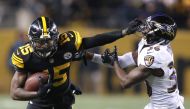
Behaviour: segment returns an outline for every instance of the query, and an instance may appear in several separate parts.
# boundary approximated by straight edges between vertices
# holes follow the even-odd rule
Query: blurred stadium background
[[[190,38],[190,0],[0,0],[0,49],[1,53],[0,58],[0,70],[1,68],[0,77],[0,109],[25,109],[27,102],[14,101],[10,99],[9,92],[10,82],[13,74],[13,70],[10,63],[10,54],[14,48],[28,40],[26,36],[28,27],[35,18],[42,15],[48,16],[54,20],[59,27],[60,33],[69,30],[75,30],[80,32],[83,37],[88,37],[100,33],[114,30],[124,28],[129,21],[137,17],[141,19],[158,12],[163,12],[168,14],[174,18],[179,28],[176,39],[172,43],[172,45],[175,57],[175,63],[178,74],[178,86],[182,95],[185,97],[185,105],[186,109],[190,109],[190,87],[189,83],[190,73],[190,44],[189,46]],[[80,96],[77,96],[75,106],[74,104],[74,109],[142,109],[148,102],[148,98],[146,95],[146,89],[143,83],[140,84],[127,90],[123,90],[120,88],[118,79],[112,70],[89,62],[87,68],[85,68],[82,62],[75,62],[72,66],[71,73],[72,79],[74,83],[81,87],[84,95]],[[101,53],[105,48],[111,48],[115,45],[117,45],[119,49],[119,54],[122,54],[128,51],[135,50],[139,37],[138,33],[135,35],[121,39],[111,44],[109,44],[99,48],[91,49],[92,51]]]

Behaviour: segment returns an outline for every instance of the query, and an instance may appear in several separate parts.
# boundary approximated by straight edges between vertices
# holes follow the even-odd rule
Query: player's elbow
[[[11,98],[14,100],[21,100],[19,98],[16,90],[11,89],[10,94]]]
[[[11,96],[12,100],[20,100],[15,96]]]
[[[11,90],[10,95],[13,100],[18,100],[18,97],[17,97],[15,92],[13,90],[12,92]]]
[[[120,82],[122,88],[125,89],[129,88],[133,85],[131,80],[130,79],[126,79]]]
[[[133,84],[125,83],[126,82],[122,82],[120,83],[122,88],[125,89],[130,88],[132,85]]]

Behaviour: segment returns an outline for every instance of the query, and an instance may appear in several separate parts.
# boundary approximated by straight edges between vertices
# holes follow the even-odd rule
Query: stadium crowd
[[[34,19],[38,16],[44,15],[48,16],[54,20],[58,26],[67,26],[72,22],[79,21],[84,22],[90,26],[100,28],[119,28],[124,27],[132,20],[137,17],[143,19],[152,14],[159,12],[164,12],[168,14],[173,17],[177,24],[179,28],[190,29],[190,4],[189,0],[7,0],[5,1],[0,1],[0,27],[14,27],[18,28],[18,36],[22,36],[23,31],[26,30],[32,21]],[[108,73],[107,80],[107,85],[108,89],[114,91],[115,89],[109,78],[113,78],[113,73]],[[136,93],[141,89],[140,85],[135,87]],[[97,83],[101,78],[97,79],[92,82]],[[86,86],[82,84],[83,81],[78,81],[82,83],[81,86]],[[81,76],[80,80],[84,76]],[[10,50],[10,55],[12,52]],[[10,64],[10,60],[9,62],[8,64]],[[108,68],[108,72],[110,72],[109,70]],[[81,87],[84,88],[86,87]]]
[[[54,19],[59,26],[66,25],[73,21],[84,21],[91,26],[97,27],[116,28],[121,27],[127,24],[131,20],[137,17],[139,18],[143,18],[157,12],[164,12],[168,14],[174,18],[180,28],[190,28],[190,4],[189,0],[92,0],[37,0],[8,0],[4,1],[0,1],[0,27],[11,26],[15,26],[15,19],[20,13],[24,13],[30,16],[35,16],[45,15],[49,16]]]

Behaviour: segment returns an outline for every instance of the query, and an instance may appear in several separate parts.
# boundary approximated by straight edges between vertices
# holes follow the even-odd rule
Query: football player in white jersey
[[[105,63],[112,64],[107,66],[113,67],[118,77],[121,81],[122,88],[128,88],[135,84],[144,81],[146,82],[148,94],[150,98],[150,102],[143,109],[184,109],[183,103],[184,99],[181,95],[180,97],[177,82],[177,75],[175,70],[174,65],[173,53],[171,48],[170,43],[176,36],[177,26],[173,19],[167,15],[163,14],[158,14],[149,17],[140,24],[136,30],[140,32],[144,35],[138,45],[138,50],[135,52],[128,52],[121,56],[117,56],[117,51],[116,46],[112,53],[109,49],[106,49],[103,55],[89,53],[88,52],[86,56],[94,62],[105,65]],[[127,73],[122,69],[133,65],[137,66],[128,73]]]

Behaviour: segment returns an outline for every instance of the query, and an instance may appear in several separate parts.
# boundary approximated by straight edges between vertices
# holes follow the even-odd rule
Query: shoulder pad
[[[147,67],[154,68],[160,68],[168,64],[172,61],[173,61],[173,57],[170,55],[166,49],[162,47],[158,48],[159,47],[154,47],[154,48],[153,52],[147,52],[147,54],[144,54],[144,62]]]
[[[17,51],[13,53],[11,58],[12,60],[12,64],[16,67],[20,68],[24,68],[24,61],[20,55],[19,50],[15,50]]]
[[[69,32],[65,32],[61,34],[60,33],[59,39],[59,43],[60,45],[64,45],[66,43],[70,43],[74,45],[75,45],[76,50],[78,50],[80,47],[82,43],[82,38],[80,34],[78,33],[80,32],[74,31],[67,31]]]
[[[14,50],[14,54],[13,52],[11,59],[12,57],[12,62],[14,66],[20,68],[24,68],[24,63],[29,57],[31,52],[32,54],[33,50],[32,47],[28,44],[24,44],[26,45],[20,46],[15,52]]]

